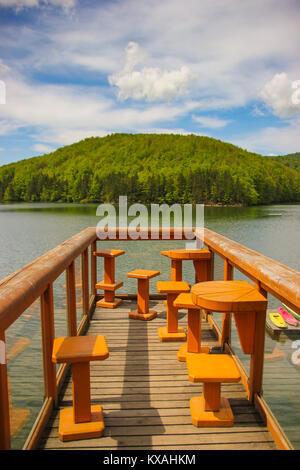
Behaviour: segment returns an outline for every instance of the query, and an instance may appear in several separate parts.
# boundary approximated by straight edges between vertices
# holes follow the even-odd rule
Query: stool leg
[[[85,362],[81,363],[72,363],[72,376],[73,398],[73,410],[74,422],[77,423],[86,422],[91,420],[91,410],[90,387],[90,371],[89,362]]]
[[[90,369],[89,362],[84,362],[80,363],[73,363],[72,366],[73,403],[73,407],[68,408],[64,408],[60,411],[59,432],[59,439],[62,441],[70,441],[80,439],[85,439],[99,437],[102,435],[104,429],[103,410],[100,405],[95,405],[91,406],[90,387]]]
[[[211,383],[205,382],[207,383],[203,383],[203,396],[204,410],[207,411],[217,411],[220,409],[220,405],[221,395],[220,393],[221,389],[221,384],[219,383]]]
[[[182,327],[178,327],[178,309],[172,304],[178,295],[178,293],[167,293],[167,326],[158,328],[158,333],[160,341],[182,341],[186,340],[186,335],[184,330]]]
[[[208,262],[205,260],[200,260],[196,259],[192,261],[194,265],[196,282],[200,282],[207,281],[208,279]]]
[[[183,344],[180,348],[177,354],[177,359],[182,362],[186,362],[187,353],[209,353],[211,349],[207,346],[201,346],[201,312],[197,310],[188,308],[187,336],[187,343]]]
[[[105,287],[100,286],[100,282],[98,288],[104,289],[104,297],[95,304],[100,307],[111,308],[116,308],[121,302],[122,304],[122,299],[116,299],[115,294],[116,289],[112,290],[106,289],[105,291]],[[104,284],[115,284],[115,258],[104,257]],[[120,287],[124,283],[120,283],[116,288]],[[97,284],[96,287],[97,289]]]
[[[115,262],[114,258],[110,258],[106,257],[104,259],[104,282],[108,284],[114,284],[115,282]]]
[[[188,309],[188,318],[187,341],[187,352],[194,353],[199,353],[201,349],[201,313],[193,309]]]
[[[151,320],[157,316],[157,312],[153,310],[149,310],[149,279],[138,279],[137,305],[138,309],[134,310],[129,313],[129,318],[133,319],[137,319],[146,321]]]
[[[115,298],[115,294],[114,291],[110,291],[106,290],[104,292],[104,298],[105,302],[114,302]]]
[[[182,260],[180,260],[174,259],[176,260],[171,260],[171,280],[174,281],[182,281]]]
[[[234,418],[228,399],[221,397],[220,391],[221,389],[221,383],[207,383],[203,383],[203,392],[201,397],[194,397],[190,399],[190,406],[192,421],[195,426],[212,427],[227,427],[232,426],[234,422]]]
[[[179,294],[168,294],[167,297],[167,329],[168,333],[177,333],[178,329],[178,308],[174,307],[173,303],[178,295]]]
[[[137,299],[138,309],[138,313],[140,313],[145,314],[149,312],[149,279],[138,279],[138,292]]]

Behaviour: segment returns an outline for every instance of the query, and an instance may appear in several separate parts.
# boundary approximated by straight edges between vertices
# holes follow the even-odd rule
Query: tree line
[[[119,195],[127,195],[129,202],[156,203],[206,203],[250,205],[300,201],[300,174],[294,169],[289,168],[276,160],[246,151],[233,145],[211,138],[193,135],[185,136],[166,134],[114,134],[101,138],[89,138],[46,155],[28,159],[0,167],[0,202],[18,201],[37,202],[41,201],[54,202],[118,202]]]

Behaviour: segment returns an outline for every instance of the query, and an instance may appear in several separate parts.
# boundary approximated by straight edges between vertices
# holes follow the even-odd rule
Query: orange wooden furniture
[[[59,439],[63,441],[92,438],[101,436],[104,429],[104,425],[102,407],[98,405],[91,406],[90,387],[90,361],[101,360],[106,359],[109,355],[105,337],[101,335],[94,335],[90,336],[81,336],[59,337],[54,340],[52,356],[53,363],[72,363],[72,369],[73,401],[73,407],[65,408],[60,411],[59,432]]]
[[[190,406],[192,421],[195,426],[214,427],[222,427],[233,426],[234,418],[228,399],[221,397],[221,383],[235,383],[240,381],[241,377],[233,359],[229,356],[225,354],[194,354],[188,355],[186,361],[188,370],[189,380],[193,382],[203,382],[202,397],[192,397],[190,401]]]
[[[137,278],[138,282],[137,306],[137,310],[130,312],[129,318],[135,319],[146,320],[151,320],[157,316],[157,312],[153,310],[149,310],[149,281],[150,279],[159,275],[161,271],[149,270],[138,269],[127,273],[127,276],[131,278]]]
[[[123,282],[115,281],[115,258],[125,253],[125,250],[108,249],[94,252],[95,256],[104,257],[104,280],[96,284],[96,289],[100,289],[104,290],[104,297],[95,304],[100,307],[112,308],[116,308],[121,302],[122,304],[122,299],[115,299],[115,291],[123,285]]]
[[[174,305],[174,301],[178,294],[182,293],[186,293],[190,291],[189,285],[185,282],[164,281],[160,281],[156,284],[158,293],[167,293],[167,327],[160,327],[158,330],[159,339],[162,341],[183,341],[187,338],[184,330],[182,327],[178,327],[178,309]]]
[[[188,310],[187,333],[187,343],[183,344],[180,348],[177,354],[177,359],[182,362],[185,362],[187,354],[200,353],[209,353],[211,349],[207,346],[201,346],[201,308],[193,303],[191,293],[180,293],[176,298],[174,302],[174,307],[178,308],[183,308]]]
[[[175,250],[161,251],[161,254],[170,258],[171,260],[171,281],[182,281],[182,262],[185,260],[192,260],[194,265],[196,278],[196,282],[207,281],[208,279],[209,267],[209,263],[211,258],[211,254],[210,250],[206,249],[179,249]]]
[[[255,326],[260,314],[265,315],[267,304],[267,300],[256,288],[252,286],[246,281],[211,281],[196,284],[191,288],[192,301],[200,307],[209,311],[213,311],[229,313],[233,312],[241,345],[242,349],[245,354],[253,354],[255,341],[257,341],[259,332]]]

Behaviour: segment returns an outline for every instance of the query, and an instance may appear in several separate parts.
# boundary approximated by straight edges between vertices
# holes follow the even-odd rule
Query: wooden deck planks
[[[128,313],[136,307],[136,301],[124,301],[117,309],[96,308],[86,334],[104,334],[111,354],[108,360],[91,363],[91,383],[92,403],[102,404],[106,429],[102,438],[63,443],[58,438],[59,409],[55,411],[48,424],[41,441],[40,448],[55,449],[152,450],[224,450],[277,449],[273,439],[254,407],[247,402],[246,393],[242,384],[222,384],[222,395],[229,398],[235,417],[235,425],[230,428],[197,428],[192,425],[190,416],[189,403],[190,398],[201,394],[201,384],[193,384],[188,380],[186,364],[177,361],[176,355],[181,343],[161,343],[158,338],[157,328],[166,324],[166,316],[162,302],[150,302],[150,307],[158,310],[158,317],[149,322],[128,319]],[[70,406],[72,402],[72,387],[69,373],[60,396],[59,407]],[[202,342],[218,351],[216,339],[207,322],[202,321]],[[179,325],[186,327],[186,316],[184,311],[179,311]]]

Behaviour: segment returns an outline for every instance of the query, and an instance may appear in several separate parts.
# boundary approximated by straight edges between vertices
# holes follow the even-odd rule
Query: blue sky
[[[300,2],[296,0],[123,0],[98,1],[92,0],[0,0],[0,165],[45,153],[90,136],[104,136],[115,132],[172,133],[207,135],[265,155],[290,153],[300,151],[300,73],[299,46]]]

